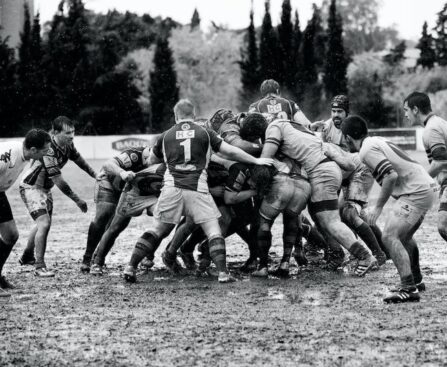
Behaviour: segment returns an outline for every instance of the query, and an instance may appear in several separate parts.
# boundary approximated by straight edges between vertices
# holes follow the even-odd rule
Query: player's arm
[[[213,153],[211,156],[211,161],[215,163],[219,164],[224,167],[225,167],[226,170],[229,170],[231,166],[235,163],[234,161],[223,158],[219,153]]]
[[[273,165],[273,159],[267,158],[256,158],[237,147],[233,146],[229,144],[224,141],[222,141],[218,150],[224,157],[228,159],[237,161],[242,163],[260,165]]]
[[[339,149],[335,147],[330,143],[323,143],[323,149],[324,153],[328,158],[337,163],[338,166],[345,171],[350,172],[355,170],[355,164],[351,157],[346,153]]]
[[[260,144],[252,143],[241,138],[238,133],[232,132],[231,133],[227,133],[224,137],[224,141],[233,146],[235,146],[243,150],[249,154],[255,156],[259,156],[262,150],[262,145]]]
[[[75,164],[93,178],[97,179],[97,174],[95,171],[80,154],[76,159],[73,160]]]
[[[293,116],[293,120],[298,123],[308,128],[311,128],[311,123],[310,121],[301,110],[298,110]]]
[[[431,155],[432,161],[428,169],[428,173],[429,173],[431,177],[436,177],[441,171],[446,170],[447,172],[447,150],[445,144],[440,143],[435,145],[431,148]]]
[[[265,135],[265,140],[261,155],[262,158],[274,158],[278,150],[282,140],[282,132],[276,125],[272,124],[268,126]]]
[[[109,175],[118,176],[124,181],[128,182],[135,178],[135,173],[131,171],[127,171],[126,168],[125,162],[131,159],[127,155],[127,153],[123,152],[118,156],[107,161],[103,166],[104,171]]]
[[[326,121],[325,120],[322,120],[318,121],[311,123],[309,128],[313,131],[320,131],[325,127],[326,123]]]
[[[239,165],[233,165],[229,171],[229,176],[226,183],[224,196],[224,200],[227,205],[232,205],[243,202],[251,198],[256,195],[256,190],[251,189],[247,190],[242,190],[243,187],[247,179],[246,175],[240,170]]]
[[[241,203],[255,196],[257,192],[253,189],[246,190],[238,192],[234,191],[230,191],[226,189],[224,195],[224,200],[227,205],[231,205]]]
[[[51,177],[52,180],[59,189],[68,197],[75,202],[77,206],[81,209],[82,212],[87,212],[87,204],[84,200],[80,199],[78,195],[74,192],[72,190],[66,181],[63,179],[62,174],[60,174],[55,176]]]
[[[155,144],[151,150],[150,149],[150,154],[147,162],[150,165],[161,163],[163,162],[163,152],[162,148],[164,136],[166,134],[162,133],[157,139]]]

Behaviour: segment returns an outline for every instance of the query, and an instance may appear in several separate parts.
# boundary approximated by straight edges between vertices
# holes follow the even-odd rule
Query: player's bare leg
[[[14,288],[13,284],[8,281],[2,274],[3,267],[9,256],[11,252],[13,247],[19,238],[19,234],[14,219],[6,222],[0,223],[0,289]]]
[[[31,230],[28,236],[27,240],[27,244],[25,249],[20,259],[19,258],[19,263],[22,265],[34,265],[36,261],[34,251],[35,253],[35,238],[38,228],[37,226],[34,226]]]
[[[51,218],[49,214],[45,214],[38,217],[35,221],[37,226],[37,230],[36,234],[34,238],[36,258],[35,269],[35,275],[42,277],[52,277],[55,275],[54,272],[48,271],[45,263],[44,258],[46,250],[48,236],[51,225]]]

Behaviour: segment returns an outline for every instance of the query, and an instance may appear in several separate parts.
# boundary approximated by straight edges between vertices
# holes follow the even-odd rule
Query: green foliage
[[[420,50],[420,56],[417,61],[417,65],[424,67],[422,68],[432,69],[436,60],[436,54],[433,46],[434,42],[433,38],[430,33],[427,32],[427,26],[428,28],[427,22],[424,22],[422,33],[421,37],[416,47]]]
[[[402,41],[393,48],[391,49],[389,54],[385,55],[383,58],[384,62],[393,67],[398,65],[405,59],[406,43],[405,41]]]
[[[291,7],[290,0],[283,0],[282,7],[281,20],[277,27],[278,38],[279,42],[279,55],[277,67],[278,71],[278,81],[282,87],[283,90],[293,90],[294,84],[293,80],[295,71],[293,66],[294,62],[293,37],[293,25],[291,17],[292,10]]]
[[[436,29],[437,36],[435,40],[435,47],[436,51],[437,61],[440,66],[447,66],[447,2],[443,8],[438,14],[438,18],[436,24],[435,31]]]
[[[265,0],[265,12],[261,29],[260,48],[260,72],[263,79],[269,79],[271,78],[276,80],[281,79],[278,67],[281,61],[279,59],[278,54],[279,56],[278,38],[274,28],[273,29],[270,11],[270,4],[269,0]]]
[[[201,19],[200,18],[199,14],[197,10],[197,8],[195,8],[191,19],[191,23],[190,25],[191,31],[195,30],[196,28],[200,28]]]
[[[174,61],[167,37],[161,37],[157,40],[153,63],[154,68],[150,75],[150,83],[149,87],[151,110],[152,114],[151,119],[152,122],[151,127],[154,132],[161,132],[169,128],[173,122],[173,108],[179,97],[179,88],[177,82],[177,76],[174,67]]]
[[[17,120],[15,120],[16,112],[15,113],[16,107],[20,104],[20,100],[17,97],[16,90],[15,75],[17,66],[14,57],[14,50],[7,45],[8,38],[2,40],[0,36],[0,136],[4,137],[13,136],[17,128]]]
[[[290,66],[293,77],[288,81],[287,89],[288,88],[291,94],[291,98],[298,102],[302,100],[304,92],[303,82],[304,78],[303,73],[303,66],[302,68],[303,61],[301,52],[302,46],[302,41],[303,35],[300,28],[300,24],[299,19],[298,12],[299,11],[295,10],[294,20],[292,45],[293,55],[293,59]]]
[[[328,41],[325,62],[325,71],[323,79],[328,99],[337,94],[346,94],[347,90],[347,79],[346,77],[349,61],[345,53],[342,36],[343,30],[342,20],[336,9],[336,0],[331,1],[328,23]]]

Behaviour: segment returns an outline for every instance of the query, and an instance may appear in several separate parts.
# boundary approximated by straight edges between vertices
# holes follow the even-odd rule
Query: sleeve
[[[244,185],[247,178],[244,172],[243,167],[243,166],[239,164],[235,164],[231,166],[229,170],[229,174],[227,179],[225,189],[228,191],[235,192],[241,192]]]
[[[370,169],[374,177],[379,184],[381,184],[385,176],[395,171],[391,163],[383,152],[379,146],[375,146],[367,145],[368,146],[363,146],[360,152],[360,158],[363,163]]]
[[[113,158],[118,164],[122,169],[129,169],[132,167],[132,163],[131,154],[135,154],[128,150],[125,150],[118,155]]]
[[[270,143],[274,144],[278,146],[281,145],[282,140],[283,136],[282,135],[282,131],[279,126],[277,126],[274,122],[267,127],[265,139],[265,143]]]
[[[152,149],[153,154],[158,158],[161,159],[163,158],[163,153],[162,146],[165,133],[162,133],[157,139]]]
[[[68,158],[73,161],[74,161],[80,157],[80,153],[79,152],[74,145],[75,144],[71,144],[70,149],[69,157]]]
[[[229,134],[234,134],[240,135],[240,126],[235,122],[231,122],[227,121],[222,124],[219,130],[221,137],[225,140]]]
[[[206,129],[208,133],[209,134],[211,147],[213,151],[218,152],[223,141],[221,137],[219,137],[217,133],[212,130],[208,129]]]
[[[427,153],[429,161],[434,160],[447,160],[447,151],[445,142],[446,138],[442,130],[436,127],[429,129],[427,148]]]
[[[251,113],[255,112],[259,112],[257,106],[257,102],[253,103],[249,106],[248,112]]]
[[[295,114],[301,111],[301,110],[297,104],[298,103],[296,103],[292,101],[290,101],[291,111],[292,112],[291,116],[295,116]]]
[[[43,156],[42,161],[44,167],[47,172],[49,178],[61,175],[61,171],[58,162],[57,158],[53,149],[51,148],[50,148],[45,156]]]

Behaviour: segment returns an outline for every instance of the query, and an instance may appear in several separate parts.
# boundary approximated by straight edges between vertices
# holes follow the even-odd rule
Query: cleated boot
[[[268,271],[267,267],[263,267],[251,273],[251,276],[255,277],[264,278],[268,278]]]
[[[104,274],[103,266],[102,266],[98,264],[93,264],[90,270],[90,273],[91,275],[100,276]]]
[[[415,286],[411,288],[402,288],[398,290],[391,295],[382,299],[386,303],[394,303],[415,302],[419,302],[420,300],[420,295],[418,290]]]
[[[34,275],[38,277],[47,278],[54,277],[55,275],[55,273],[54,272],[49,270],[45,267],[36,269],[35,268]]]
[[[183,274],[183,269],[179,262],[178,261],[175,255],[173,256],[165,250],[162,254],[162,260],[165,265],[170,273],[175,275],[178,274]]]
[[[275,271],[271,272],[272,275],[281,278],[288,278],[290,277],[289,270],[289,262],[281,262],[281,263],[277,269]]]
[[[141,267],[147,269],[153,268],[154,264],[153,260],[152,260],[147,257],[146,257],[141,261],[140,266]]]
[[[365,276],[368,271],[376,266],[377,266],[377,261],[375,257],[371,255],[368,258],[361,260],[360,259],[354,269],[354,274],[357,276],[361,277]]]
[[[257,258],[251,258],[251,257],[247,259],[240,269],[241,272],[248,273],[256,270],[258,265],[258,261]]]
[[[129,265],[127,265],[123,273],[123,276],[126,282],[133,283],[135,283],[137,279],[136,276],[136,270],[133,266]]]
[[[83,273],[89,273],[90,271],[90,263],[84,263],[84,261],[81,265],[80,270]]]
[[[0,288],[3,289],[14,289],[15,287],[14,285],[7,280],[4,276],[0,276]]]
[[[24,252],[19,260],[20,265],[24,266],[25,265],[34,265],[36,261],[36,260],[33,254],[31,254],[31,255]]]
[[[219,272],[218,277],[218,282],[221,283],[231,283],[236,281],[236,280],[230,273],[224,272]]]
[[[197,269],[197,265],[194,258],[193,253],[185,253],[181,251],[178,252],[178,253],[184,264],[187,270],[195,271]]]

